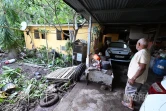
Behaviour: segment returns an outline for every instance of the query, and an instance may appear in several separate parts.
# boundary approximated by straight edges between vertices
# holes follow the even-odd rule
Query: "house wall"
[[[42,46],[42,45],[46,46],[46,39],[42,39],[41,34],[40,35],[40,39],[35,39],[34,34],[34,30],[43,29],[49,30],[49,34],[48,32],[47,37],[48,47],[49,47],[56,50],[56,51],[60,52],[65,53],[65,51],[61,50],[64,45],[65,47],[65,45],[67,41],[68,40],[57,40],[57,36],[56,29],[53,27],[45,26],[47,27],[41,26],[29,26],[30,32],[28,36],[25,31],[24,33],[26,45],[26,48],[31,49],[32,49],[33,44],[34,46],[34,48],[38,48]],[[88,33],[88,26],[86,26],[82,27],[81,29],[79,29],[76,39],[82,39],[87,41]],[[62,26],[62,30],[68,30],[68,26]],[[72,29],[72,27],[69,28]],[[59,28],[58,26],[57,28]]]
[[[105,43],[105,38],[108,37],[112,38],[111,39],[110,43],[111,42],[118,41],[119,38],[119,34],[105,34],[107,35],[103,35],[103,42],[102,40],[103,44],[105,44],[104,41]]]

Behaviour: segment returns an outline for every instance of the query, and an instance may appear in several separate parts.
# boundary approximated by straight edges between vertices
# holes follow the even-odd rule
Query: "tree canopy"
[[[19,29],[21,21],[25,21],[29,24],[47,24],[51,25],[58,24],[73,23],[74,19],[75,11],[63,2],[63,0],[1,0],[0,5],[1,9],[0,14],[0,32],[1,30],[0,38],[1,42],[4,46],[6,49],[10,48],[14,46],[18,46],[20,37],[21,36],[20,32],[17,31],[19,30],[14,30],[10,27]]]
[[[45,24],[45,21],[51,23],[57,24],[59,23],[63,24],[65,23],[72,22],[75,11],[63,2],[63,0],[1,0],[1,9],[5,7],[5,8],[9,8],[13,10],[17,14],[21,21],[25,21],[29,23],[30,24]]]

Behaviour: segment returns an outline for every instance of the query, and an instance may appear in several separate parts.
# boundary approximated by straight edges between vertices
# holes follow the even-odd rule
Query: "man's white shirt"
[[[136,73],[139,69],[139,63],[147,64],[146,65],[146,69],[141,76],[138,77],[135,82],[144,84],[145,83],[147,79],[149,66],[150,60],[150,54],[148,50],[147,49],[143,49],[139,51],[135,54],[130,63],[128,71],[128,78],[131,79]]]

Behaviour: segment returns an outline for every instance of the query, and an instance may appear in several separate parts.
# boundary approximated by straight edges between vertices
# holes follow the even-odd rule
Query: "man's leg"
[[[135,97],[137,92],[139,91],[137,90],[141,90],[140,89],[142,85],[143,84],[137,83],[133,83],[135,84],[131,85],[127,82],[126,84],[124,98],[122,102],[123,105],[133,110],[134,108],[133,101]]]

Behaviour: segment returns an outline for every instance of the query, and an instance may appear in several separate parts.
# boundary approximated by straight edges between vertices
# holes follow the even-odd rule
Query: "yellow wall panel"
[[[118,41],[119,37],[119,34],[105,34],[107,35],[103,35],[103,45],[105,41],[106,36],[107,37],[111,37],[111,41],[114,42],[114,41]]]
[[[34,45],[34,48],[38,48],[42,46],[42,45],[46,46],[46,39],[42,39],[41,34],[40,35],[40,39],[35,39],[34,34],[34,30],[43,29],[45,29],[49,31],[47,34],[47,40],[49,49],[50,48],[52,48],[59,52],[60,50],[62,53],[66,53],[63,51],[61,51],[61,46],[65,46],[65,45],[67,41],[68,40],[57,40],[57,38],[56,29],[54,27],[44,26],[46,27],[42,26],[30,26],[28,27],[30,31],[29,35],[26,34],[26,32],[24,32],[25,40],[26,44],[26,48],[31,49],[32,49],[32,45]],[[82,27],[81,29],[79,29],[76,39],[82,39],[86,41],[87,41],[88,33],[88,26],[86,26]],[[68,26],[62,26],[62,30],[68,30]],[[74,28],[70,27],[70,31],[71,30]],[[59,27],[58,28],[59,30]]]

